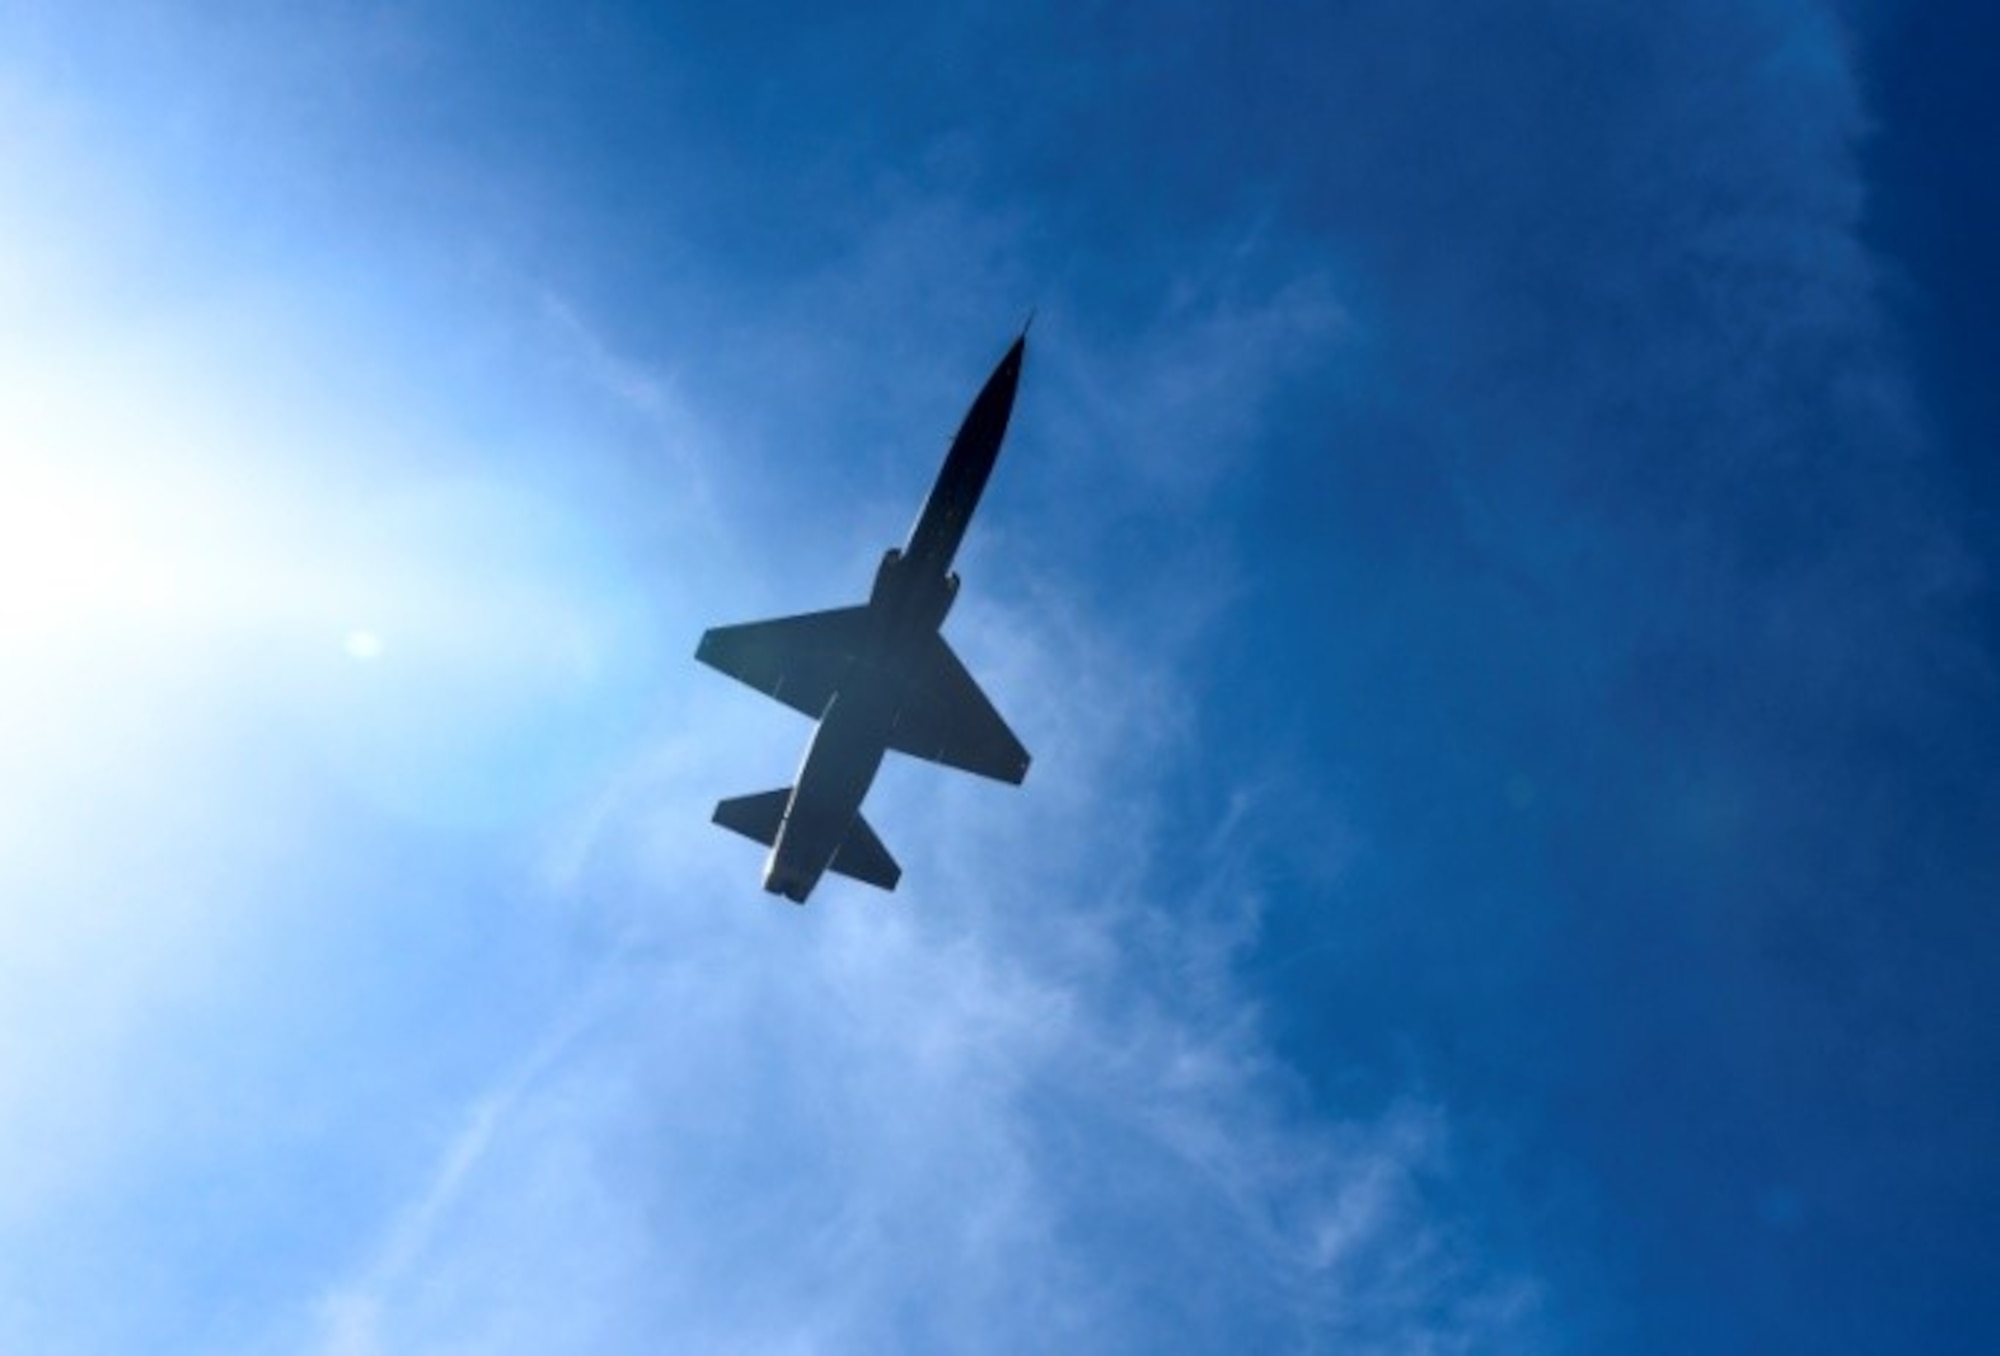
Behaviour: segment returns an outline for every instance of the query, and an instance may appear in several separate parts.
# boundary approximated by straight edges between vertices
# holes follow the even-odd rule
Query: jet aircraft
[[[859,809],[889,749],[1016,785],[1025,780],[1030,757],[939,631],[961,583],[950,567],[1000,451],[1019,380],[1026,340],[1025,328],[1002,358],[969,408],[906,543],[884,553],[867,604],[713,629],[702,635],[696,658],[818,721],[793,786],[724,800],[714,809],[714,822],[768,846],[763,888],[802,904],[828,870],[893,891],[902,873]]]

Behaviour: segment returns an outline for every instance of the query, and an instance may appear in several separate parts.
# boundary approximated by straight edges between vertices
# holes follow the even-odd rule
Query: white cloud
[[[229,760],[233,686],[201,687],[217,708],[169,741],[204,777],[134,776],[117,826],[134,827],[145,893],[124,891],[130,860],[104,859],[102,806],[80,808],[62,855],[89,879],[55,904],[112,901],[122,911],[88,918],[9,1028],[65,1031],[58,1057],[17,1063],[10,1137],[59,1162],[14,1167],[6,1241],[79,1199],[101,1203],[135,1182],[171,1198],[72,1225],[79,1256],[130,1225],[144,1246],[174,1244],[174,1195],[218,1183],[217,1233],[286,1264],[259,1270],[242,1346],[353,1355],[479,1351],[1153,1350],[1166,1343],[1396,1351],[1504,1346],[1523,1319],[1487,1320],[1519,1286],[1455,1259],[1461,1242],[1421,1185],[1450,1175],[1444,1111],[1416,1103],[1342,1120],[1318,1119],[1277,1061],[1231,963],[1257,924],[1256,875],[1231,832],[1191,847],[1173,841],[1162,807],[1191,758],[1188,695],[1175,676],[1215,595],[1177,596],[1191,628],[1153,633],[1142,649],[1001,550],[952,631],[1040,757],[1020,794],[909,767],[888,773],[870,809],[911,870],[903,893],[887,901],[833,884],[802,914],[755,892],[756,852],[705,823],[713,798],[785,778],[805,727],[705,673],[665,679],[658,741],[545,856],[542,910],[480,897],[511,860],[379,795],[266,705],[243,742],[274,733],[309,746]],[[1093,365],[1073,349],[1052,403],[1148,476],[1183,467],[1198,492],[1223,447],[1248,441],[1290,350],[1338,328],[1331,295],[1311,279],[1248,303],[1228,287],[1175,302],[1196,324]],[[448,411],[391,436],[387,416],[303,432],[325,401],[264,424],[310,361],[232,367],[261,346],[286,347],[300,325],[265,328],[269,299],[153,312],[137,370],[238,379],[146,382],[165,410],[209,390],[239,467],[281,430],[301,436],[284,457],[351,521],[368,502],[401,503],[416,476],[381,472],[405,457],[446,475],[473,460]],[[880,293],[895,274],[964,284],[949,318],[1015,308],[1004,276],[1011,225],[955,232],[981,213],[929,201],[863,239],[858,263],[809,301]],[[702,414],[561,310],[521,327],[571,344],[537,356],[644,416],[700,473]],[[208,1310],[253,1268],[206,1235],[163,1257],[167,1314],[137,1303],[119,1320],[170,1349],[229,1349]],[[527,973],[482,965],[491,933],[520,951],[578,946],[592,962],[534,1039],[514,1041],[499,989]],[[393,673],[410,641],[380,615],[327,609],[323,657],[341,683]],[[343,534],[259,509],[253,534],[289,565]],[[45,1348],[93,1320],[0,1307],[0,1332]],[[207,423],[171,438],[143,429],[149,462],[215,457]],[[664,593],[705,591],[714,571],[670,547]],[[48,426],[119,444],[67,394]],[[346,1173],[331,1184],[270,1165],[303,1147]],[[1144,392],[1169,414],[1138,427],[1117,413],[1116,389]],[[444,571],[452,598],[492,576],[455,547]],[[789,316],[761,336],[780,354],[824,330]],[[260,554],[243,563],[256,622],[274,591]],[[383,727],[340,723],[328,739],[365,756]],[[444,725],[494,693],[428,693]],[[406,958],[414,908],[450,937]],[[343,648],[362,632],[379,640],[378,662],[356,666]],[[570,559],[527,552],[524,568],[564,574]],[[689,623],[690,597],[662,604],[661,626]],[[106,960],[108,999],[74,983]],[[364,1244],[354,1221],[393,1197]],[[437,1021],[365,1024],[380,1009]],[[314,1238],[274,1242],[279,1216]],[[500,1070],[468,1092],[465,1068]]]
[[[976,823],[948,810],[940,823],[895,826],[974,844],[988,882],[880,900],[830,885],[804,914],[755,895],[750,853],[719,861],[684,847],[646,876],[656,920],[634,937],[579,1038],[529,1078],[475,1099],[430,1184],[390,1228],[377,1254],[329,1298],[323,1351],[347,1352],[360,1313],[383,1351],[538,1351],[587,1339],[596,1351],[679,1348],[751,1351],[1151,1349],[1178,1333],[1191,1346],[1226,1346],[1232,1332],[1378,1351],[1504,1347],[1520,1317],[1491,1325],[1467,1316],[1516,1285],[1452,1264],[1453,1229],[1434,1219],[1419,1181],[1450,1171],[1440,1112],[1413,1105],[1331,1126],[1305,1120],[1240,991],[1184,1003],[1119,942],[1156,907],[1140,897],[1091,898],[1088,886],[1026,891]],[[672,797],[679,812],[696,811],[717,759]],[[1144,874],[1115,860],[1106,879]]]
[[[376,1352],[710,1349],[755,1352],[1238,1349],[1242,1346],[1389,1352],[1517,1349],[1536,1319],[1532,1284],[1484,1268],[1432,1193],[1453,1165],[1444,1109],[1417,1101],[1346,1119],[1320,1120],[1270,1050],[1258,1006],[1232,970],[1259,917],[1255,805],[1197,844],[1173,842],[1162,806],[1197,754],[1179,667],[1194,637],[1176,633],[1132,650],[1044,580],[995,560],[991,596],[953,620],[952,633],[1039,757],[1019,793],[919,766],[891,764],[869,805],[871,817],[907,867],[903,890],[886,898],[831,880],[802,913],[757,892],[758,852],[705,823],[712,800],[788,777],[805,724],[704,672],[677,689],[659,741],[557,847],[548,879],[574,909],[563,925],[597,939],[599,974],[540,1054],[470,1101],[428,1184],[388,1222],[374,1249],[321,1295],[317,1349],[329,1356]],[[1276,318],[1223,326],[1224,346],[1240,354],[1242,326],[1282,338],[1296,326]],[[1272,378],[1255,371],[1240,382],[1251,419]],[[1169,380],[1158,355],[1130,370],[1155,384]]]

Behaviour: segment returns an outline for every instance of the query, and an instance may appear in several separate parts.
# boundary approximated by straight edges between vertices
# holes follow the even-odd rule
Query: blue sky
[[[1855,3],[876,6],[834,16],[792,6],[0,4],[0,1349],[53,1354],[633,1351],[1982,1352],[2000,1341],[1989,1273],[2000,1230],[2000,958],[1992,356],[1991,21],[1972,6]],[[1020,792],[908,764],[885,769],[869,814],[907,873],[893,898],[831,882],[800,912],[758,892],[756,851],[707,824],[713,800],[780,783],[807,727],[691,662],[704,626],[857,600],[880,550],[901,538],[965,404],[1031,307],[1039,314],[1009,447],[967,544],[950,635],[1037,757]]]

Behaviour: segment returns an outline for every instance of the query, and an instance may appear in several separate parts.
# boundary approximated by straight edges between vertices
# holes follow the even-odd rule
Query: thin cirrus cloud
[[[778,7],[668,17],[425,7],[214,22],[135,4],[125,25],[0,10],[36,97],[9,94],[0,296],[21,317],[0,409],[40,441],[5,521],[8,736],[35,755],[3,772],[9,1030],[67,1033],[9,1046],[5,1258],[0,1345],[26,1349],[365,1350],[944,1347],[1531,1349],[1589,1330],[1621,1349],[1821,1348],[1943,1319],[1931,1262],[1969,1217],[1957,1176],[1977,1125],[1939,1114],[1977,1063],[1974,965],[1978,750],[1952,697],[1986,670],[1956,620],[1975,584],[1865,248],[1863,55],[1832,5],[1492,6],[1358,3],[1323,12],[995,8],[967,16],[806,22]],[[892,764],[870,810],[909,875],[888,901],[836,886],[801,915],[756,893],[757,850],[705,824],[713,799],[787,781],[805,726],[686,659],[702,625],[851,601],[909,516],[984,365],[1040,306],[1014,438],[968,546],[952,636],[1038,756],[1023,793]],[[108,1269],[146,1275],[122,1316],[86,1303]],[[1943,1034],[1937,1062],[1903,1057],[1916,1026]]]
[[[416,359],[389,407],[320,425],[262,388],[247,423],[232,395],[273,370],[247,345],[278,350],[279,390],[314,397],[285,349],[345,360],[371,336],[352,310],[265,276],[232,307],[162,303],[151,322],[176,340],[164,368],[72,365],[78,386],[163,369],[151,421],[99,442],[99,464],[218,585],[164,639],[206,647],[170,711],[150,669],[116,671],[168,746],[156,763],[107,748],[124,790],[66,804],[77,835],[42,839],[62,867],[16,893],[75,919],[79,902],[111,910],[100,928],[37,952],[56,976],[89,972],[121,988],[16,987],[12,1030],[66,1031],[62,1060],[21,1064],[16,1140],[6,1246],[43,1300],[0,1307],[3,1330],[27,1349],[115,1350],[143,1331],[162,1349],[448,1350],[655,1349],[662,1338],[745,1349],[1013,1348],[1041,1336],[1134,1351],[1182,1336],[1227,1346],[1249,1333],[1360,1350],[1499,1340],[1533,1316],[1533,1286],[1477,1266],[1429,1193],[1451,1171],[1446,1112],[1421,1098],[1342,1123],[1309,1117],[1228,974],[1252,882],[1234,882],[1226,843],[1206,884],[1214,917],[1173,941],[1153,871],[1163,785],[1187,756],[1176,635],[1151,646],[1060,598],[1062,576],[995,552],[956,630],[1045,756],[1030,798],[891,775],[876,810],[913,872],[895,901],[838,896],[803,916],[756,897],[754,857],[704,824],[707,803],[745,777],[783,778],[800,732],[781,711],[664,665],[640,631],[698,628],[697,597],[781,586],[728,584],[703,546],[753,562],[761,541],[733,542],[716,509],[747,493],[686,429],[727,427],[731,410],[685,396],[690,420],[541,289],[510,291],[459,322],[510,321],[525,367],[559,374],[562,398],[516,408],[572,461],[613,476],[645,438],[671,439],[691,518],[634,566],[577,544],[575,524],[626,541],[585,473],[569,511],[552,510],[532,439],[518,439],[467,489],[469,426],[510,408],[504,396],[473,414],[409,394],[429,368]],[[1249,406],[1271,380],[1245,336],[1292,336],[1282,311],[1212,328],[1213,350],[1159,358],[1240,375]],[[630,737],[627,771],[562,829],[584,784],[538,760],[550,742]],[[154,1258],[152,1281],[116,1314],[82,1306],[109,1256]],[[457,774],[554,777],[555,799],[488,805]],[[114,294],[97,313],[66,312],[83,338],[136,332]],[[644,679],[666,704],[605,722]],[[81,402],[42,409],[62,437],[88,425]],[[1055,339],[1049,389],[1086,387]],[[519,748],[523,720],[553,706],[556,724]],[[355,693],[403,674],[416,685],[399,699]],[[1060,445],[1061,410],[1024,422]],[[649,569],[662,600],[624,605]],[[472,385],[443,353],[440,391]],[[442,668],[398,668],[438,644]],[[220,422],[166,416],[191,401]],[[104,869],[77,874],[89,838]],[[612,688],[592,676],[623,656]]]
[[[1002,807],[971,794],[926,816],[902,794],[876,812],[913,846],[911,884],[892,902],[828,895],[811,931],[743,896],[755,856],[701,838],[700,810],[743,760],[722,747],[656,776],[573,890],[610,875],[628,916],[602,977],[561,1019],[552,1050],[471,1100],[430,1181],[396,1212],[376,1253],[323,1297],[325,1351],[530,1350],[585,1332],[604,1351],[668,1341],[748,1350],[1011,1349],[1035,1340],[1139,1351],[1166,1341],[1224,1346],[1248,1336],[1361,1350],[1506,1346],[1533,1326],[1533,1286],[1480,1268],[1428,1195],[1451,1168],[1443,1113],[1415,1102],[1332,1126],[1301,1118],[1204,929],[1160,953],[1136,941],[1160,921],[1142,886],[1151,833],[1140,710],[1097,735],[1052,746],[1090,771],[1046,767],[1052,792],[1025,825],[994,832]],[[1066,812],[1120,787],[1122,835]],[[1055,682],[1068,670],[1053,656],[1020,671]],[[1209,885],[1221,896],[1249,887],[1222,872]]]
[[[805,730],[791,715],[696,670],[671,685],[673,710],[549,865],[551,889],[606,949],[531,1056],[466,1102],[424,1185],[388,1212],[378,1243],[318,1300],[321,1351],[533,1350],[582,1335],[604,1351],[657,1342],[747,1350],[1012,1349],[1039,1341],[1117,1351],[1244,1341],[1385,1351],[1526,1346],[1540,1318],[1533,1281],[1485,1262],[1433,1193],[1453,1160],[1446,1109],[1415,1098],[1352,1120],[1315,1121],[1266,1047],[1255,1005],[1230,979],[1234,951],[1254,934],[1259,884],[1227,829],[1169,881],[1154,866],[1166,843],[1161,799],[1191,755],[1188,693],[1173,679],[1189,628],[1140,642],[1060,593],[1043,568],[992,550],[951,631],[1040,754],[1029,797],[892,764],[869,811],[910,874],[886,901],[833,885],[806,915],[759,906],[756,852],[704,824],[711,800],[785,778]],[[1282,297],[1273,315],[1209,327],[1210,354],[1178,346],[1157,362],[1247,373],[1239,394],[1252,411],[1294,337]],[[1017,430],[1009,469],[1058,445],[1077,390],[1057,332],[1025,397],[1058,405]],[[1184,449],[1162,436],[1151,450],[1169,462]],[[754,544],[723,541],[726,554],[755,560]]]

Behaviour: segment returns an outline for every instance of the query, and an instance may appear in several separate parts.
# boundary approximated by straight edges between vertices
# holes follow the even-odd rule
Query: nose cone
[[[977,394],[957,433],[904,552],[907,561],[946,569],[955,552],[996,460],[1005,435],[1020,376],[1026,338],[1025,330],[1012,344]]]
[[[997,415],[1002,432],[1017,388],[1025,352],[1026,330],[1016,339],[995,368],[975,402],[975,411],[983,407],[989,419]]]
[[[1023,362],[1027,337],[1027,329],[1025,326],[1005,354],[1000,365],[1000,369],[1010,374],[1011,379],[1017,380]]]
[[[1014,341],[979,391],[962,424],[947,463],[977,463],[988,467],[997,453],[1006,429],[1019,381],[1025,349],[1025,332]],[[983,484],[983,468],[977,479]]]

